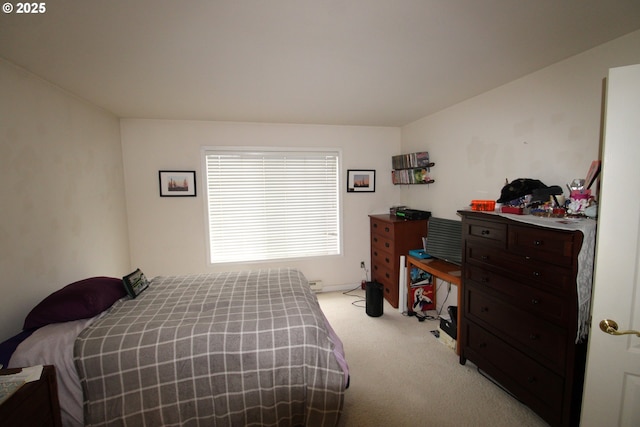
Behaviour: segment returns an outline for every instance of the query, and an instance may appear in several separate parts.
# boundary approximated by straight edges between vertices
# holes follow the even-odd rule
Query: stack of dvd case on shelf
[[[402,155],[397,155],[392,157],[392,180],[393,184],[428,184],[435,181],[429,177],[430,167],[434,166],[434,163],[429,161],[429,152],[418,152]]]

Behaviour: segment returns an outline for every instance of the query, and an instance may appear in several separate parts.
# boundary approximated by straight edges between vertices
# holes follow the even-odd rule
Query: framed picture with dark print
[[[196,188],[195,171],[172,171],[164,170],[159,172],[160,197],[196,197]]]
[[[347,192],[375,192],[375,170],[347,170]]]

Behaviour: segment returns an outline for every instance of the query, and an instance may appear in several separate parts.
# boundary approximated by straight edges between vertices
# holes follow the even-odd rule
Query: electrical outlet
[[[365,267],[365,262],[363,261],[361,261],[360,266],[360,268],[364,269]]]

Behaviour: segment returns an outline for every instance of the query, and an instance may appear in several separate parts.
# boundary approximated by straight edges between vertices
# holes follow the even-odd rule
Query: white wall
[[[595,48],[410,124],[402,128],[402,152],[427,150],[436,165],[431,172],[436,182],[428,186],[416,186],[402,187],[402,202],[410,206],[431,211],[434,216],[457,219],[456,210],[467,208],[472,199],[497,199],[506,179],[527,178],[539,179],[547,185],[559,185],[563,187],[574,178],[584,178],[592,160],[599,159],[601,124],[603,81],[611,67],[640,63],[640,30]],[[448,301],[447,305],[455,303],[455,296]],[[438,299],[442,301],[443,296],[438,293]]]
[[[284,265],[298,267],[311,280],[323,280],[325,286],[350,286],[358,284],[362,277],[360,261],[365,260],[368,269],[370,259],[368,214],[387,212],[389,207],[399,202],[401,191],[390,183],[391,156],[400,152],[400,128],[271,124],[123,119],[121,123],[132,266],[139,267],[149,276],[272,267]],[[206,199],[203,182],[201,152],[202,146],[257,146],[338,148],[342,150],[342,180],[341,186],[344,253],[342,256],[315,258],[264,264],[259,263],[210,266],[207,259],[205,208]],[[158,170],[195,170],[198,187],[196,198],[160,198],[158,187]],[[346,194],[346,169],[373,169],[377,171],[375,193]]]
[[[129,268],[123,172],[118,118],[82,101],[1,59],[0,60],[0,191],[1,209],[0,234],[0,341],[20,332],[25,316],[45,296],[71,282],[93,276],[103,275],[121,277]]]
[[[431,172],[436,182],[429,186],[403,187],[402,202],[416,208],[428,209],[436,216],[457,219],[455,211],[467,207],[472,199],[497,199],[506,179],[537,178],[547,185],[559,185],[563,187],[574,178],[584,178],[592,160],[599,159],[603,81],[610,67],[640,63],[640,30],[595,48],[410,124],[402,128],[402,152],[427,150],[436,165]]]

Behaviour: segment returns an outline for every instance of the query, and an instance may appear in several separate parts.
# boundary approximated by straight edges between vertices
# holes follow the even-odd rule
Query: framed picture
[[[347,170],[347,192],[375,192],[375,170]]]
[[[159,172],[160,197],[196,197],[196,190],[195,171],[169,171],[165,170]]]

